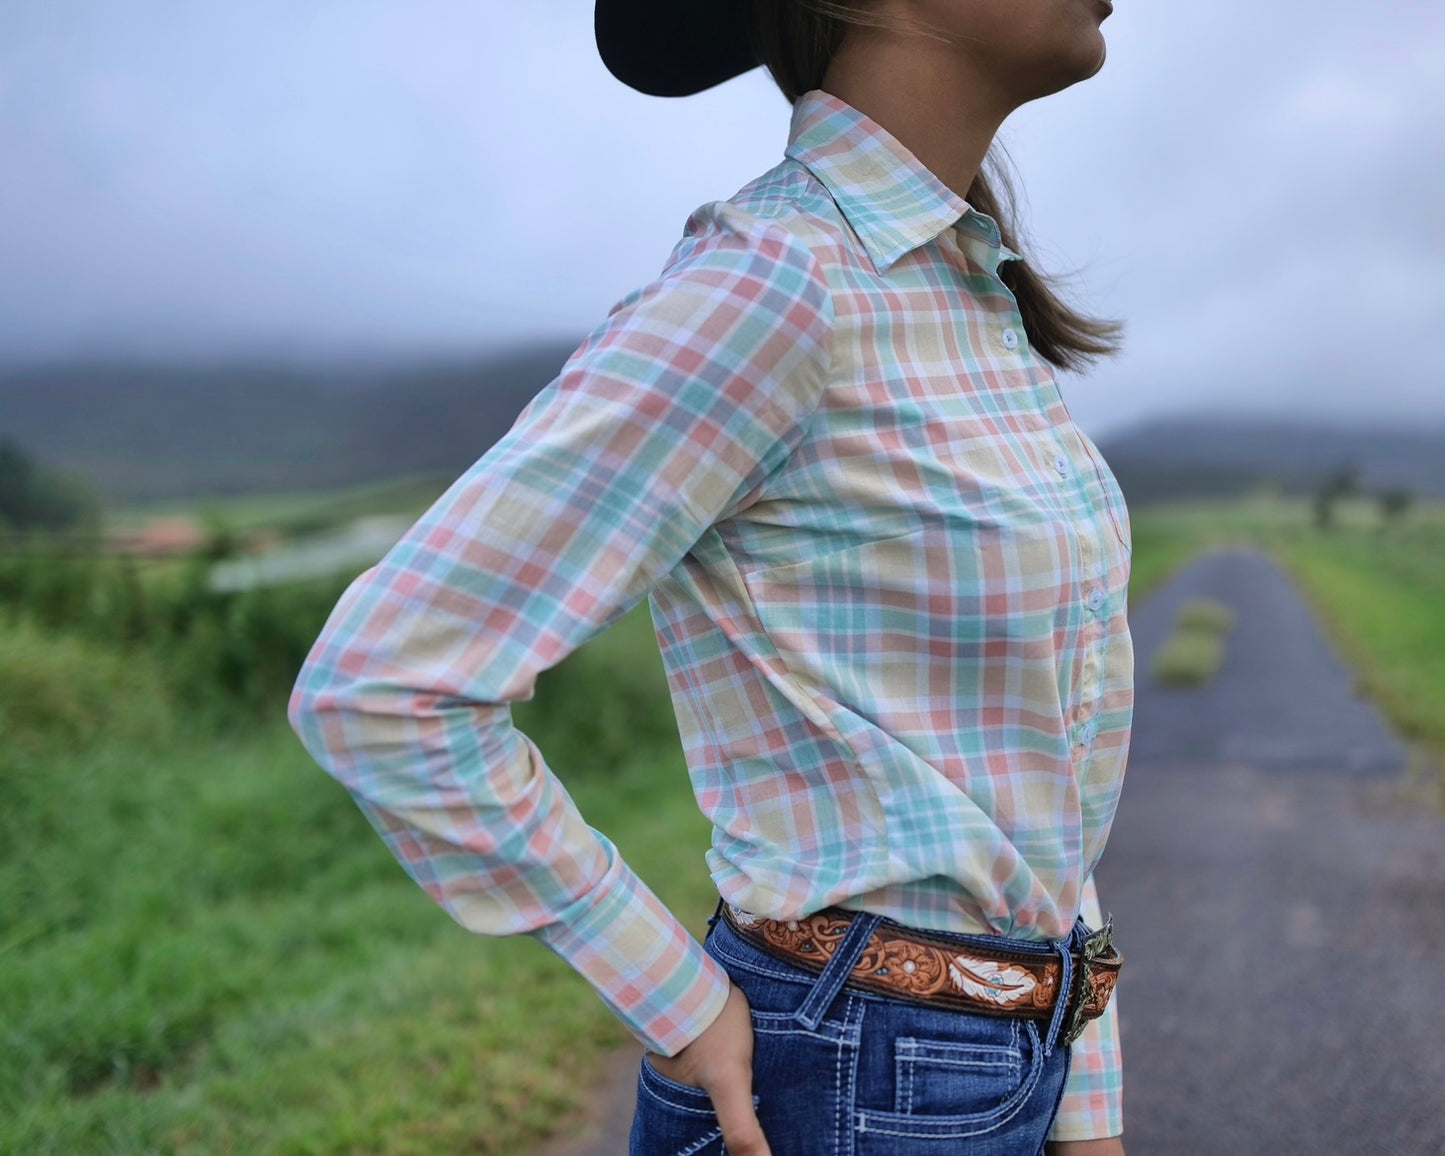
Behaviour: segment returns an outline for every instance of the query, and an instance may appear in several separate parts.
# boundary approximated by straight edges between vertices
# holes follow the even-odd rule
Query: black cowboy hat
[[[760,64],[748,39],[744,0],[596,0],[594,20],[596,42],[604,64],[617,79],[642,93],[657,96],[687,96],[712,87]]]

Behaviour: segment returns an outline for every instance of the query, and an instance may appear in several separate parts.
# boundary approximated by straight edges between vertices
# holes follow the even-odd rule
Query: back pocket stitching
[[[720,1127],[710,1132],[694,1143],[676,1153],[675,1156],[692,1156],[722,1137],[722,1131]]]

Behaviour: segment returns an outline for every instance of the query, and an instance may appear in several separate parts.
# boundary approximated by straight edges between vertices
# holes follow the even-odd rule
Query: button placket
[[[1108,499],[1108,487],[1104,479],[1104,469],[1099,459],[1074,421],[1056,381],[1051,376],[1048,383],[1052,388],[1053,395],[1063,409],[1070,425],[1078,434],[1077,440],[1091,464],[1100,489],[1100,496],[1119,543],[1132,555],[1132,547]],[[1060,455],[1055,455],[1056,470],[1058,460]]]
[[[1101,648],[1104,629],[1097,612],[1104,602],[1102,586],[1097,578],[1099,541],[1087,528],[1076,536],[1077,548],[1076,564],[1078,577],[1077,598],[1091,612],[1081,616],[1078,627],[1078,644],[1081,652],[1078,670],[1078,714],[1088,713],[1088,717],[1081,720],[1076,714],[1073,729],[1073,745],[1084,749],[1080,759],[1087,759],[1098,729],[1097,716],[1102,694]],[[1058,454],[1055,461],[1065,455]]]

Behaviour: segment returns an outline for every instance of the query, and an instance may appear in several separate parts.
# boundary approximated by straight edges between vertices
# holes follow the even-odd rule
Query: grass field
[[[220,743],[153,709],[147,725],[110,739],[87,734],[63,745],[7,744],[0,756],[0,781],[8,802],[0,821],[0,1152],[37,1156],[54,1153],[519,1153],[573,1104],[573,1087],[600,1053],[625,1038],[619,1026],[565,965],[532,941],[474,938],[450,922],[401,871],[343,791],[312,764],[280,716],[247,738]],[[673,728],[669,745],[654,729],[670,712],[633,712],[617,693],[657,695],[661,674],[645,613],[632,615],[589,650],[581,667],[553,672],[548,704],[524,703],[517,720],[564,769],[577,802],[669,903],[700,931],[713,893],[701,860],[708,832],[691,796]],[[643,732],[645,741],[630,748],[604,726],[550,744],[547,717],[586,713],[582,698],[601,700]],[[153,696],[154,681],[135,670],[124,712],[141,709]],[[94,685],[113,691],[107,670]]]
[[[0,901],[0,1154],[67,1156],[92,1153],[501,1154],[520,1156],[576,1108],[576,1086],[625,1035],[587,986],[531,940],[484,940],[461,931],[406,877],[343,792],[302,752],[282,716],[222,736],[194,725],[169,700],[156,658],[10,623],[0,657]],[[1424,509],[1413,522],[1379,533],[1358,510],[1331,536],[1311,533],[1302,507],[1258,504],[1150,509],[1135,515],[1133,605],[1208,541],[1264,542],[1297,574],[1387,710],[1430,742],[1440,742],[1445,685],[1445,513]],[[688,787],[644,607],[543,679],[535,700],[517,707],[517,725],[537,740],[589,818],[695,931],[702,932],[713,892],[702,861],[708,834]]]
[[[1343,656],[1356,672],[1359,691],[1378,705],[1400,735],[1415,744],[1415,773],[1423,779],[1424,793],[1445,808],[1445,516],[1436,521],[1422,521],[1386,534],[1357,534],[1324,539],[1305,534],[1284,535],[1271,542],[1271,551],[1293,574]]]

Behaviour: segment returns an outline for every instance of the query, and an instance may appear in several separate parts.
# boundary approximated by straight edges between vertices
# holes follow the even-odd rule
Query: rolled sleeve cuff
[[[615,884],[595,891],[562,919],[537,933],[539,939],[583,975],[632,1034],[650,1050],[671,1057],[702,1033],[721,1013],[731,986],[726,972],[638,877],[623,866]]]

